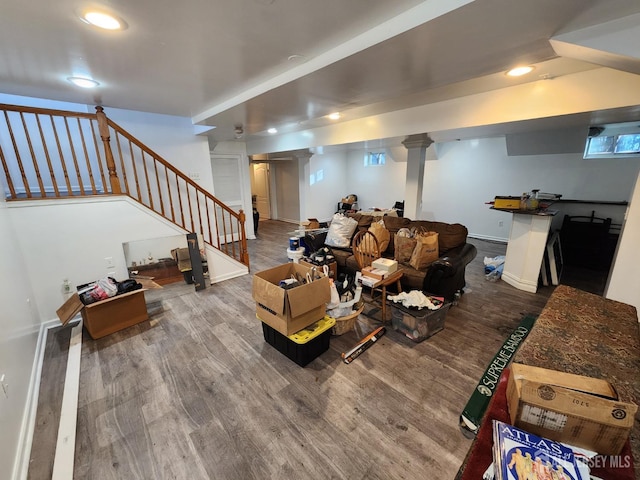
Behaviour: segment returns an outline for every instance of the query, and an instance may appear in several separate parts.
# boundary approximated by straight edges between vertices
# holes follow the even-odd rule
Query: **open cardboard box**
[[[83,323],[92,339],[97,339],[136,324],[143,322],[149,318],[144,295],[145,288],[114,296],[85,306],[81,301],[78,293],[74,293],[56,312],[61,322],[65,325],[80,312],[82,315]]]
[[[605,380],[593,378],[514,363],[511,367],[511,373],[507,387],[507,398],[511,423],[519,428],[549,439],[592,450],[604,455],[616,455],[620,453],[633,426],[635,414],[638,407],[634,404],[619,401],[614,387]]]
[[[317,270],[319,278],[311,282],[289,289],[285,289],[279,286],[279,281],[290,278],[297,273],[303,278],[311,271],[310,267],[294,263],[288,263],[254,274],[253,280],[253,297],[256,302],[256,314],[259,319],[287,337],[325,317],[326,305],[331,299],[329,279],[321,273],[321,269]]]

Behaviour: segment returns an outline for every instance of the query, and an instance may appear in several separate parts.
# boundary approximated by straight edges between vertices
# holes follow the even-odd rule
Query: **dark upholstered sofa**
[[[399,264],[404,273],[401,281],[404,291],[419,290],[442,296],[450,300],[466,285],[464,276],[466,265],[476,257],[477,251],[475,246],[467,242],[467,228],[460,224],[451,224],[440,222],[416,220],[401,217],[385,216],[381,218],[390,234],[390,244],[383,253],[383,257],[394,258],[394,235],[402,228],[415,228],[438,232],[440,258],[434,262],[425,270],[417,270],[407,264]],[[355,258],[349,248],[344,249],[331,247],[339,269],[353,272],[359,269]],[[357,213],[346,214],[358,221],[358,225],[354,234],[361,230],[368,230],[372,222],[380,221],[380,217]]]

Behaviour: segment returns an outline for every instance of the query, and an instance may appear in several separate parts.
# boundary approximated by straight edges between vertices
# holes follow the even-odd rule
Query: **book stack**
[[[572,449],[562,444],[530,433],[508,424],[497,420],[493,420],[493,465],[495,480],[550,479],[575,480],[589,480],[581,474]]]

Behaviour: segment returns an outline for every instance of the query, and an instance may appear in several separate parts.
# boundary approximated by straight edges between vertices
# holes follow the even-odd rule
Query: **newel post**
[[[249,267],[249,257],[247,245],[247,241],[245,229],[245,225],[246,217],[244,212],[241,208],[238,213],[240,225],[241,239],[241,247],[242,263]]]
[[[122,193],[120,184],[112,151],[110,145],[110,136],[107,118],[102,106],[96,106],[96,115],[100,134],[104,147],[111,191],[114,194],[118,194]]]

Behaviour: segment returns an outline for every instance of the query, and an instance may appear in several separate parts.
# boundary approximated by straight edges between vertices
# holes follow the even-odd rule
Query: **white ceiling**
[[[555,77],[604,65],[640,74],[639,32],[640,4],[638,0],[315,0],[134,0],[109,0],[100,3],[77,0],[0,0],[0,92],[5,93],[157,113],[192,117],[194,123],[217,127],[209,132],[214,141],[235,139],[235,127],[242,125],[244,141],[263,134],[269,126],[287,132],[325,125],[327,114],[339,110],[352,119],[497,89],[519,82],[532,82],[545,75]],[[127,21],[129,27],[123,32],[103,32],[80,21],[77,12],[91,3],[112,11]],[[88,74],[102,84],[94,90],[81,90],[66,81],[67,76]],[[517,64],[536,64],[535,74],[516,80],[506,78],[502,72]],[[622,45],[618,52],[600,45]]]

